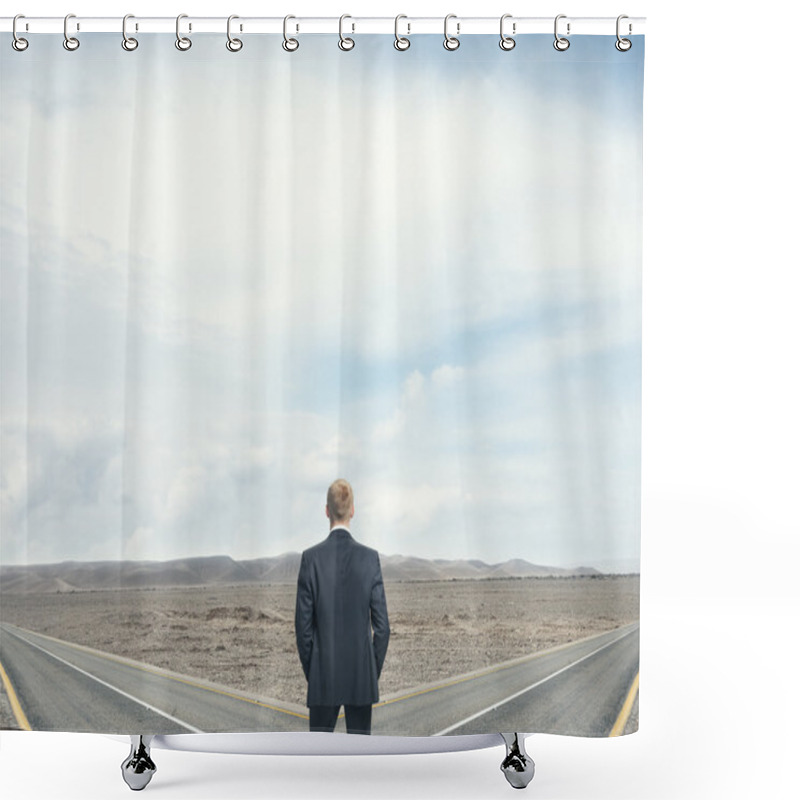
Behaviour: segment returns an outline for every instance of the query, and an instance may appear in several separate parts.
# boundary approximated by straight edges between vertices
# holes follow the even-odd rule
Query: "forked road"
[[[163,733],[308,730],[307,708],[250,694],[39,634],[4,623],[0,627],[0,659],[21,710],[33,730]],[[638,671],[639,627],[636,623],[574,643],[429,686],[412,689],[384,699],[373,710],[373,734],[421,736],[519,731],[609,736]],[[343,719],[336,730],[344,730]]]

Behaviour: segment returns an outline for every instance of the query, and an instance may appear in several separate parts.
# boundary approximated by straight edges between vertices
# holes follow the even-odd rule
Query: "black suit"
[[[349,732],[370,732],[371,705],[379,700],[378,682],[387,650],[390,633],[384,588],[378,552],[355,541],[349,531],[342,527],[333,529],[325,540],[303,552],[297,583],[295,630],[299,656],[308,684],[307,705],[312,709],[310,727],[314,729],[332,729],[331,710],[335,708],[334,723],[340,706],[345,705]]]

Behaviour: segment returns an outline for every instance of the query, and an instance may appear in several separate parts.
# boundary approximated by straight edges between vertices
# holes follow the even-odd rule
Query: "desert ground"
[[[260,695],[305,705],[306,685],[296,649],[294,634],[295,586],[286,584],[80,591],[56,593],[0,595],[0,621]],[[381,698],[408,688],[440,680],[611,629],[639,619],[639,576],[556,577],[385,583],[391,635],[380,685]],[[16,727],[7,717],[0,697],[0,727]]]

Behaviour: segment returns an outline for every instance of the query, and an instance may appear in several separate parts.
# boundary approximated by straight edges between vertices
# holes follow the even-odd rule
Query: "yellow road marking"
[[[0,664],[0,676],[8,696],[12,710],[19,726],[23,730],[31,731],[32,728],[22,708],[15,691],[7,674],[1,662]]]
[[[608,737],[612,737],[621,736],[630,717],[639,686],[639,674],[638,671],[631,685],[618,717]]]
[[[475,679],[480,678],[498,671],[511,668],[517,664],[488,668],[486,671],[464,677],[413,692],[377,703],[375,707],[387,705],[397,702],[456,685],[460,683]],[[545,652],[532,656],[532,659],[545,654]]]
[[[145,666],[141,666],[99,651],[42,634],[37,634],[33,632],[35,636],[40,636],[66,646],[85,651],[92,655],[141,671],[188,685],[192,687],[226,696],[300,718],[308,720],[309,716],[300,713],[278,707],[249,698],[238,695],[234,693],[202,685],[186,679],[176,677],[157,670],[150,669]]]

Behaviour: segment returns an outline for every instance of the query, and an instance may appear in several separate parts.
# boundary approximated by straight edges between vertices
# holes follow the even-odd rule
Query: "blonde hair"
[[[347,521],[349,517],[349,513],[353,504],[354,497],[352,488],[348,481],[340,478],[333,482],[328,489],[327,498],[327,507],[331,518],[334,522]]]

